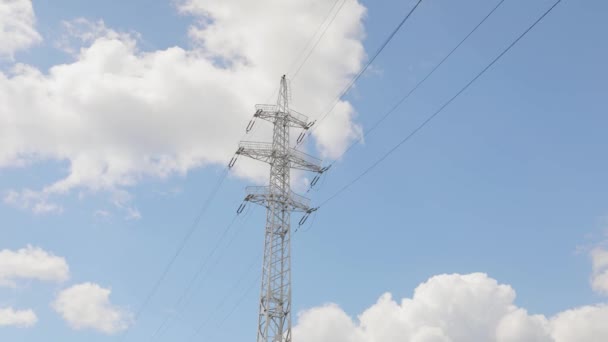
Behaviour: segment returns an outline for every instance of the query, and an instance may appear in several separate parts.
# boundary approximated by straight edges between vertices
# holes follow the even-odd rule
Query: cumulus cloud
[[[591,283],[593,290],[601,294],[608,295],[608,250],[604,249],[599,246],[591,251],[590,255],[592,260],[592,272]]]
[[[106,37],[111,39],[130,40],[140,37],[137,32],[123,33],[107,28],[103,20],[91,21],[84,18],[77,18],[77,19],[62,22],[63,32],[62,36],[54,43],[56,47],[65,52],[74,55],[77,59],[78,53],[83,43],[91,44],[100,37]]]
[[[23,280],[30,279],[51,282],[61,282],[67,280],[69,276],[69,268],[65,259],[54,255],[40,248],[31,246],[14,251],[7,249],[0,251],[0,286],[15,286],[17,280]]]
[[[10,308],[0,308],[0,327],[5,326],[27,327],[31,327],[37,323],[38,319],[34,311],[30,310],[17,310]]]
[[[559,314],[552,320],[551,324],[552,334],[556,342],[568,342],[573,341],[580,342],[603,341],[608,341],[608,325],[605,323],[608,322],[608,305],[599,305],[597,306],[588,306],[563,312]]]
[[[15,52],[29,47],[36,43],[40,42],[42,38],[35,28],[35,16],[31,0],[4,0],[0,2],[0,58],[5,57],[12,58]]]
[[[144,178],[163,178],[208,165],[224,165],[233,153],[256,104],[265,102],[278,86],[280,76],[286,72],[332,5],[324,0],[289,1],[267,0],[183,0],[176,3],[180,12],[193,18],[194,23],[190,29],[191,48],[174,47],[162,50],[144,52],[139,49],[136,35],[116,32],[99,22],[89,23],[80,19],[66,25],[67,32],[85,44],[77,48],[71,47],[76,56],[72,62],[54,66],[46,73],[30,65],[16,65],[10,73],[0,74],[0,167],[22,167],[44,161],[56,161],[67,164],[66,177],[37,190],[23,189],[7,193],[5,203],[42,213],[62,211],[52,198],[76,189],[94,192],[120,193]],[[313,119],[322,115],[351,76],[358,71],[365,56],[362,41],[364,33],[362,21],[366,9],[356,0],[348,0],[293,84],[293,108],[307,114]],[[314,131],[319,150],[325,156],[336,156],[361,131],[354,122],[355,110],[346,102],[341,102],[323,128]],[[265,168],[240,160],[236,170],[238,175],[258,180],[265,179]],[[117,206],[126,209],[128,217],[138,218],[137,212],[128,200]]]
[[[389,294],[384,294],[376,303],[359,315],[355,321],[334,303],[302,312],[299,316],[299,321],[293,332],[294,341],[337,342],[373,342],[377,341],[448,342],[488,341],[505,342],[592,342],[608,340],[608,306],[604,305],[582,307],[562,312],[550,318],[540,315],[532,315],[514,304],[516,293],[510,286],[502,284],[482,273],[466,274],[437,275],[417,287],[412,298],[406,298],[398,302]]]
[[[111,304],[110,299],[111,290],[92,283],[83,283],[71,287],[60,292],[52,305],[55,311],[60,314],[70,327],[77,330],[88,329],[92,329],[107,334],[114,334],[123,331],[128,328],[132,321],[132,314],[125,310]]]

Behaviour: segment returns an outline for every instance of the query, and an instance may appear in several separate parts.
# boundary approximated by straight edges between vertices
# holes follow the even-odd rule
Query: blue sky
[[[494,66],[415,137],[355,185],[319,210],[293,239],[293,297],[294,313],[333,302],[355,319],[387,291],[397,300],[411,298],[416,287],[435,275],[483,273],[516,291],[515,305],[550,319],[566,310],[605,303],[605,297],[591,286],[593,252],[601,249],[606,236],[608,162],[603,157],[608,142],[606,92],[608,47],[605,43],[607,3],[600,1],[564,1]],[[111,305],[125,312],[138,313],[144,300],[185,235],[221,173],[224,150],[162,175],[137,172],[104,188],[94,178],[44,198],[63,209],[44,214],[32,212],[29,205],[11,203],[5,196],[12,191],[40,190],[70,175],[70,157],[41,149],[24,166],[0,158],[0,188],[6,201],[0,206],[3,238],[0,250],[18,251],[30,244],[61,257],[69,264],[70,280],[51,282],[20,278],[15,286],[0,287],[0,306],[34,310],[39,321],[32,327],[0,326],[0,339],[14,341],[60,340],[65,341],[148,341],[167,315],[175,314],[175,303],[232,218],[244,195],[244,187],[259,181],[258,174],[241,170],[226,179],[160,288],[127,331],[108,334],[90,326],[75,330],[51,305],[63,290],[89,281],[111,291]],[[318,204],[357,175],[437,109],[551,5],[551,1],[508,0],[435,74],[374,133],[342,158],[309,195]],[[59,0],[52,2],[34,1],[35,27],[43,39],[2,59],[0,72],[9,76],[17,63],[29,64],[47,75],[51,67],[85,58],[57,48],[67,31],[62,22],[82,18],[92,23],[103,20],[103,32],[77,47],[86,49],[112,32],[137,33],[137,53],[141,56],[177,46],[195,52],[200,43],[187,32],[201,20],[200,12],[180,13],[172,1],[91,1]],[[344,125],[369,127],[436,64],[497,2],[469,0],[463,2],[425,1],[344,100],[352,105],[354,117]],[[210,316],[199,337],[235,341],[254,338],[257,314],[257,286],[264,220],[264,209],[250,205],[233,227],[234,243],[217,249],[222,258],[211,262],[183,309],[158,341],[184,340]],[[360,40],[368,56],[373,53],[414,2],[392,1],[360,1],[367,13],[361,15],[352,1],[340,16],[352,15],[365,31]],[[201,106],[201,116],[210,117],[200,134],[212,136],[215,115],[235,127],[225,151],[235,147],[255,103],[266,101],[284,71],[277,62],[276,70],[265,68],[260,89],[237,98],[250,112],[233,116],[220,105],[205,111],[209,93],[183,93]],[[293,80],[293,107],[322,111],[366,58],[356,50],[323,50],[355,65],[333,75],[337,81],[317,90],[327,98],[305,98],[317,95],[308,85],[309,79]],[[339,69],[340,58],[311,59],[301,73],[315,75],[325,68]],[[248,44],[271,51],[284,42],[257,35]],[[330,160],[326,145],[309,142],[305,148]],[[128,102],[112,126],[115,131],[130,118]],[[242,91],[236,71],[233,80],[216,85]],[[346,37],[353,31],[346,17],[336,23]],[[239,278],[241,282],[223,307],[215,308]],[[87,139],[72,142],[86,155]],[[133,133],[146,151],[149,137]],[[168,113],[166,118],[178,126],[182,117]],[[262,128],[253,139],[270,138]],[[237,12],[239,1],[229,2]],[[222,322],[238,301],[235,311]],[[128,193],[126,201],[115,199]],[[1,111],[17,110],[7,105]]]

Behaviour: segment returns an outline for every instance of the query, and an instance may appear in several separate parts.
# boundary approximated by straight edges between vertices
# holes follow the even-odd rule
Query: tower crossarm
[[[273,152],[273,148],[272,143],[260,142],[243,141],[239,143],[239,147],[236,153],[238,155],[243,155],[251,158],[257,160],[262,161],[267,163],[271,163],[274,157]]]
[[[243,141],[239,145],[237,152],[237,155],[243,155],[262,162],[271,163],[276,158],[278,153],[273,148],[272,143],[262,142]],[[294,148],[290,148],[287,156],[291,168],[314,172],[323,172],[320,160]]]
[[[307,154],[294,148],[290,148],[290,156],[291,168],[320,173],[324,171],[323,167],[321,165],[321,160]]]
[[[258,118],[274,123],[278,117],[284,118],[286,114],[281,111],[278,105],[262,104],[255,105],[256,111],[253,118]],[[298,128],[307,129],[312,126],[313,122],[309,122],[306,116],[292,109],[288,109],[287,112],[286,120],[289,126]]]
[[[310,210],[310,200],[303,196],[299,195],[292,191],[286,196],[277,195],[272,193],[269,186],[251,186],[246,188],[247,195],[245,200],[249,202],[258,204],[267,208],[269,208],[272,203],[282,203],[286,205],[290,211],[303,212]]]

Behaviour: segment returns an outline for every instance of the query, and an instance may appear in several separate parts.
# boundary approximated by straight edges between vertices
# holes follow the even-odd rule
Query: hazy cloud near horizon
[[[416,288],[412,297],[397,301],[388,293],[381,296],[377,302],[360,314],[355,319],[347,314],[336,304],[329,304],[304,311],[298,316],[298,323],[293,332],[294,341],[339,342],[371,342],[376,341],[395,342],[400,341],[423,342],[458,342],[481,341],[512,342],[593,342],[608,340],[608,305],[603,304],[584,306],[564,311],[550,317],[529,313],[526,309],[513,304],[517,293],[511,286],[499,283],[484,273],[463,274],[446,274],[434,276]]]

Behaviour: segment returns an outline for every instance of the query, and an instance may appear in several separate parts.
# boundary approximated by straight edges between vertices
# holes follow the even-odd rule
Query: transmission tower
[[[271,122],[273,126],[273,143],[242,141],[229,166],[233,166],[238,156],[242,155],[270,164],[269,186],[248,187],[245,201],[238,211],[243,211],[245,203],[250,202],[264,206],[267,210],[262,273],[257,342],[291,342],[291,239],[290,218],[292,212],[302,212],[308,215],[316,209],[310,207],[308,199],[293,192],[290,185],[291,168],[314,172],[319,175],[325,171],[320,160],[290,147],[290,127],[303,129],[301,136],[315,123],[308,121],[307,117],[289,108],[289,100],[290,96],[286,76],[282,75],[277,105],[255,105],[256,111],[247,128],[248,133],[258,118]]]

